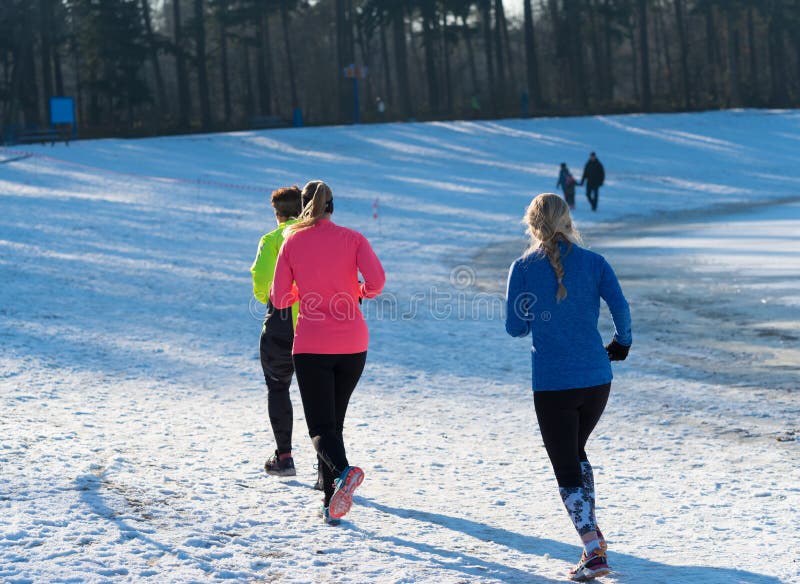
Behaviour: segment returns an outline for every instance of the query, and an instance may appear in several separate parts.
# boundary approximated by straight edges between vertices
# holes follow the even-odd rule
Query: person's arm
[[[535,297],[525,290],[523,269],[518,261],[513,263],[510,269],[507,283],[506,304],[506,318],[505,327],[508,334],[515,337],[525,337],[530,333],[530,314]]]
[[[565,176],[563,172],[560,172],[559,175],[558,181],[556,187],[556,188],[560,188],[564,182]]]
[[[290,255],[288,241],[280,250],[274,272],[274,276],[270,298],[274,307],[280,309],[289,307],[299,300],[297,288],[294,282],[294,276],[289,255]]]
[[[385,284],[385,272],[378,258],[366,237],[362,236],[357,252],[356,260],[358,269],[362,276],[364,281],[359,284],[359,294],[361,298],[373,298],[380,294]]]
[[[598,179],[599,177],[598,185],[601,186],[604,184],[605,174],[604,167],[602,163],[598,162]]]
[[[606,260],[602,259],[599,291],[601,296],[608,306],[611,313],[615,329],[612,346],[614,342],[623,347],[628,348],[632,345],[631,317],[629,305],[623,293],[618,280],[613,270]]]
[[[581,179],[580,184],[583,185],[587,176],[588,169],[590,164],[591,163],[587,162],[584,167],[583,174]]]
[[[261,240],[256,257],[250,269],[252,275],[253,287],[253,294],[258,301],[264,304],[269,300],[270,290],[274,276],[277,259],[277,254],[271,241],[266,237]]]

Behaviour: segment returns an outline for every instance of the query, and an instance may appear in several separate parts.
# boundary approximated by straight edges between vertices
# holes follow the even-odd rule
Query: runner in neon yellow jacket
[[[268,407],[270,420],[277,447],[274,454],[264,463],[267,474],[278,476],[292,476],[296,474],[292,453],[293,410],[289,390],[294,372],[292,353],[295,326],[298,314],[298,305],[278,310],[268,301],[278,255],[282,245],[286,226],[294,222],[301,211],[301,193],[297,186],[275,190],[272,194],[271,201],[278,227],[261,238],[256,258],[251,267],[254,297],[261,302],[267,304],[267,312],[260,338],[260,359],[268,392]]]
[[[278,223],[278,228],[262,236],[256,257],[250,269],[252,275],[254,296],[262,304],[268,303],[278,255],[284,240],[284,229],[298,220],[291,218]],[[295,303],[292,307],[293,323],[296,327],[299,303]]]

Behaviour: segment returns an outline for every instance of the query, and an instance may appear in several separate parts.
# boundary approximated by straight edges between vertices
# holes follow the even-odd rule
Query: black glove
[[[631,346],[625,346],[621,344],[615,340],[611,340],[613,341],[605,347],[610,361],[624,361],[628,355]]]

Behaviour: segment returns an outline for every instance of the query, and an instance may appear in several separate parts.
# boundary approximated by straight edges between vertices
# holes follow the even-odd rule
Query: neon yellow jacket
[[[291,219],[281,224],[276,229],[262,236],[256,257],[250,269],[253,282],[253,293],[256,299],[264,305],[268,302],[278,256],[284,240],[284,229],[298,220]],[[292,304],[292,313],[294,325],[296,326],[299,308],[299,304]]]

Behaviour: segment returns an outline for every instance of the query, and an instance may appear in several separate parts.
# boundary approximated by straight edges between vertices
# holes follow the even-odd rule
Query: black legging
[[[278,454],[290,453],[292,449],[293,411],[289,390],[294,369],[291,351],[294,337],[291,309],[274,309],[270,304],[260,339],[260,359],[268,391],[268,413],[276,442]]]
[[[551,391],[534,391],[534,400],[537,417],[545,447],[553,467],[559,487],[577,487],[582,485],[580,462],[588,460],[585,449],[588,438],[602,415],[610,393],[610,383],[593,387]]]
[[[309,434],[322,465],[324,483],[325,505],[327,506],[334,491],[333,482],[349,464],[347,458],[342,435],[345,417],[350,397],[359,380],[366,362],[366,352],[351,354],[294,354],[295,372],[303,404]]]

